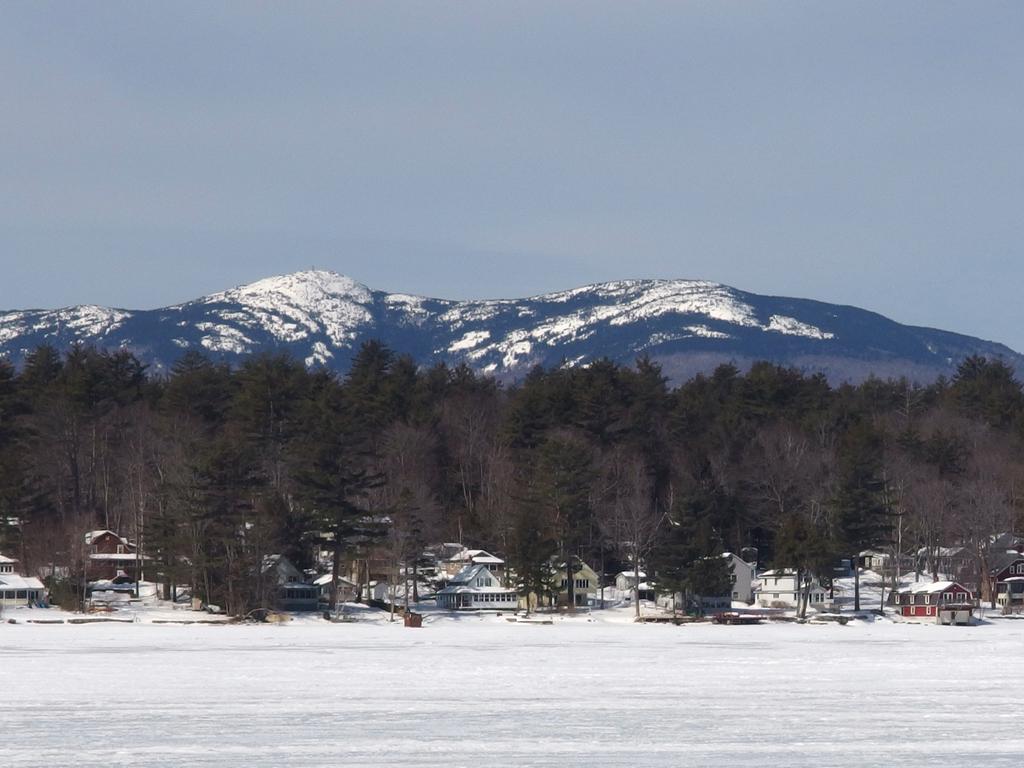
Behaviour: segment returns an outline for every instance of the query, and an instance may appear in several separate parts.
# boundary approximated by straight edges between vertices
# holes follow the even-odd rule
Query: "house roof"
[[[642,579],[647,577],[646,573],[642,569],[638,574],[634,571],[628,570],[630,571],[622,571],[616,575],[619,576],[623,576],[631,578],[635,578],[637,575]]]
[[[109,534],[125,544],[129,543],[127,539],[108,529],[103,529],[101,530],[96,530],[90,531],[85,534],[85,544],[92,544],[94,540],[95,540],[107,534]]]
[[[473,580],[476,576],[482,572],[490,573],[485,563],[468,564],[462,568],[454,575],[449,580],[449,585],[454,585],[465,584]]]
[[[497,557],[486,551],[478,549],[464,549],[464,550],[452,556],[449,561],[457,563],[460,562],[466,562],[496,564],[502,564],[506,561]]]
[[[141,555],[135,552],[129,553],[94,553],[89,555],[90,559],[96,561],[134,561],[138,559],[145,560],[152,559],[146,555]]]
[[[321,586],[330,584],[332,581],[332,574],[326,574],[316,578],[313,582],[314,585]],[[348,579],[338,575],[337,580],[339,584],[344,584],[350,586],[355,586],[355,583]]]
[[[11,574],[2,574],[0,577],[0,587],[19,590],[30,589],[44,589],[44,585],[38,578],[32,577],[27,577]]]
[[[1008,551],[998,553],[993,555],[990,560],[990,569],[993,574],[998,572],[1018,561],[1024,560],[1024,555],[1017,552]]]
[[[745,565],[753,567],[753,564],[745,560],[741,557],[732,552],[726,551],[721,554],[721,557],[730,559],[734,559],[745,564]]]
[[[1009,550],[1018,548],[1024,545],[1024,538],[1013,533],[1006,532],[993,537],[991,541],[992,548],[997,549],[1005,549]]]
[[[931,594],[943,592],[951,588],[955,588],[959,591],[970,593],[970,590],[956,582],[948,581],[938,581],[929,583],[916,583],[899,589],[898,593],[904,594],[908,593],[913,594]]]
[[[938,557],[958,557],[966,554],[970,554],[968,549],[965,546],[959,545],[953,546],[945,546],[934,548],[934,555]],[[930,548],[923,547],[918,550],[918,555],[923,557],[929,554]]]
[[[8,557],[0,554],[0,564],[13,564],[18,562],[18,560],[13,558]]]
[[[590,578],[598,579],[596,572],[585,562],[579,559],[579,565],[573,573],[574,577],[581,575]],[[551,564],[556,574],[564,575],[567,570],[565,561],[556,562],[552,559]]]

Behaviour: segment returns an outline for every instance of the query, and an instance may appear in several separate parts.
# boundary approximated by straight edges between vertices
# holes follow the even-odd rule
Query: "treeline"
[[[89,573],[84,532],[106,527],[140,543],[150,580],[191,585],[195,594],[239,614],[270,599],[261,566],[267,554],[283,553],[301,568],[313,567],[316,551],[331,551],[334,570],[371,550],[399,568],[413,569],[427,544],[455,540],[505,555],[524,590],[544,591],[549,562],[583,560],[607,574],[641,562],[664,590],[709,593],[726,579],[718,554],[756,549],[759,564],[789,567],[828,580],[838,559],[872,547],[896,554],[924,552],[924,570],[938,570],[940,547],[962,543],[973,553],[979,587],[995,535],[1019,529],[1024,430],[1024,393],[1002,361],[969,358],[953,378],[923,387],[904,381],[871,381],[832,388],[823,377],[760,362],[744,373],[729,365],[670,389],[656,364],[642,358],[629,368],[602,359],[584,367],[532,371],[518,386],[505,387],[464,367],[421,368],[375,341],[361,347],[343,378],[279,354],[256,355],[235,370],[189,351],[166,376],[151,375],[132,354],[74,347],[64,356],[46,346],[31,353],[20,371],[0,362],[0,549],[51,575],[53,592],[74,594]]]

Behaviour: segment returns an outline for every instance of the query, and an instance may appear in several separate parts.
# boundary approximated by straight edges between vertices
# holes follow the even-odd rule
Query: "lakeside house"
[[[924,547],[918,550],[916,567],[919,572],[932,574],[933,579],[938,575],[944,575],[949,578],[969,578],[972,574],[977,576],[975,555],[968,547],[961,545]]]
[[[567,567],[565,563],[551,561],[550,566],[550,574],[552,581],[552,592],[540,595],[532,592],[528,595],[519,597],[519,608],[532,611],[542,607],[569,607],[569,596]],[[577,559],[577,566],[572,575],[574,598],[573,607],[577,608],[589,606],[591,601],[595,599],[600,588],[600,577],[589,565]],[[641,583],[641,592],[648,588],[646,584]]]
[[[781,608],[792,609],[797,608],[802,595],[797,580],[797,575],[795,571],[787,569],[772,569],[761,573],[756,591],[756,603],[761,607]],[[819,610],[825,607],[827,592],[816,578],[811,578],[808,590],[808,606]]]
[[[120,576],[132,581],[141,579],[145,561],[149,558],[139,553],[136,544],[108,529],[88,531],[84,538],[88,555],[88,576],[90,580],[107,581],[112,582]]]
[[[993,557],[990,562],[989,578],[982,582],[982,599],[990,602],[1007,612],[1020,612],[1024,607],[1024,555],[1018,552],[1008,551]]]
[[[921,583],[902,588],[890,595],[889,603],[897,608],[898,614],[904,617],[944,624],[970,624],[973,617],[974,603],[974,594],[961,584],[953,581],[938,581],[929,583]]]
[[[619,593],[623,593],[626,598],[632,599],[634,589],[637,585],[636,572],[632,570],[627,570],[617,573],[615,579],[615,588]],[[645,572],[642,569],[639,573],[639,578],[638,599],[642,601],[654,601],[656,598],[656,593],[652,586],[645,581],[647,577]]]
[[[727,561],[730,572],[730,586],[728,591],[715,595],[692,595],[685,599],[683,594],[669,595],[662,595],[657,602],[663,608],[710,614],[731,610],[733,602],[742,602],[750,606],[754,601],[754,582],[755,566],[731,552],[725,552],[720,556]]]
[[[996,597],[995,602],[997,607],[1002,609],[1004,613],[1019,613],[1024,611],[1024,576],[1013,576],[995,583]]]
[[[636,586],[638,575],[641,582],[648,577],[642,569],[637,575],[635,570],[624,570],[615,575],[615,588],[623,592],[631,590]]]
[[[42,582],[37,578],[22,575],[16,572],[17,559],[0,554],[0,608],[43,604],[46,598],[46,591]]]
[[[306,581],[304,574],[284,555],[274,554],[265,557],[263,563],[263,577],[269,578],[274,587],[274,607],[279,610],[300,612],[317,610],[320,593],[319,587]]]
[[[339,575],[337,578],[338,603],[351,602],[355,599],[357,590],[357,585],[349,579]],[[317,590],[319,603],[326,603],[330,601],[331,586],[334,579],[332,574],[328,573],[320,576],[313,580],[313,584]]]
[[[727,559],[730,566],[732,587],[731,600],[750,604],[754,603],[754,592],[753,587],[755,571],[755,565],[744,560],[734,553],[726,552],[721,556]]]
[[[575,607],[587,606],[593,593],[599,588],[600,580],[596,572],[584,562],[578,560],[578,565],[572,576],[573,580],[574,602]],[[557,580],[558,588],[556,599],[559,606],[569,606],[569,597],[567,569],[565,563],[561,563],[555,566],[555,574],[561,574]]]
[[[517,606],[518,598],[516,590],[502,586],[498,577],[489,567],[489,563],[467,564],[448,581],[447,585],[437,593],[436,599],[438,607],[453,610],[514,610]]]
[[[450,557],[445,564],[445,572],[450,576],[454,576],[467,566],[474,565],[483,565],[500,580],[504,578],[505,560],[481,549],[468,549],[464,548]]]

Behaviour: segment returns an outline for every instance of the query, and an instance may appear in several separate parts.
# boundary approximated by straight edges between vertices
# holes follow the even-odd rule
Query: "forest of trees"
[[[999,360],[966,359],[954,377],[924,387],[898,380],[831,387],[823,377],[760,362],[744,373],[729,365],[670,389],[656,364],[642,358],[629,368],[602,359],[585,366],[533,371],[515,386],[503,386],[464,367],[421,368],[375,341],[362,346],[343,378],[279,354],[256,355],[235,370],[190,351],[165,375],[151,375],[133,354],[74,347],[64,354],[45,346],[33,352],[19,371],[0,362],[0,551],[18,556],[26,570],[48,572],[54,599],[74,599],[87,575],[84,532],[108,528],[137,541],[150,559],[146,575],[164,585],[183,584],[236,615],[267,601],[259,565],[269,553],[283,553],[302,569],[312,567],[316,548],[334,551],[334,566],[371,544],[398,564],[413,565],[428,544],[454,540],[504,555],[525,591],[541,584],[545,563],[580,558],[605,574],[642,563],[663,590],[702,592],[721,582],[720,553],[755,550],[759,566],[781,565],[828,580],[837,561],[869,548],[925,554],[921,568],[932,571],[938,547],[955,543],[970,547],[982,579],[994,535],[1020,529],[1020,482],[1024,477],[1024,394],[1011,369]]]

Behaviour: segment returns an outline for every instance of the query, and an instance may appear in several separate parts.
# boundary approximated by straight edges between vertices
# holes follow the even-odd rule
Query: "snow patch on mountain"
[[[322,342],[318,341],[313,343],[311,350],[311,354],[304,359],[306,367],[312,367],[315,365],[327,365],[334,356],[330,349]]]
[[[507,369],[516,367],[522,364],[533,351],[533,344],[529,339],[529,333],[525,331],[517,331],[510,334],[501,342],[494,346],[502,355],[502,365]]]
[[[491,337],[490,331],[484,331],[472,331],[468,332],[460,339],[449,346],[447,350],[454,353],[473,349]]]
[[[719,284],[701,281],[671,281],[649,281],[647,285],[640,283],[631,283],[628,291],[622,290],[619,316],[611,321],[613,325],[622,325],[655,318],[668,314],[698,314],[716,320],[742,326],[759,327],[754,308],[737,297],[732,289]]]
[[[306,338],[311,334],[325,334],[334,346],[348,346],[357,336],[360,329],[374,321],[369,306],[373,301],[373,295],[369,289],[348,277],[331,272],[316,269],[262,280],[201,299],[199,303],[210,306],[235,304],[242,306],[249,317],[237,321],[270,333],[277,341],[292,342]]]
[[[784,334],[824,340],[835,338],[833,333],[824,331],[812,325],[800,321],[794,318],[778,315],[772,315],[765,330]]]
[[[420,325],[431,317],[431,313],[425,306],[427,299],[423,297],[407,294],[389,294],[384,297],[384,303],[389,309],[402,313],[404,321],[410,324]]]
[[[690,325],[685,327],[691,336],[710,339],[729,339],[733,337],[729,334],[724,332],[714,330],[705,325]]]
[[[196,328],[206,334],[200,340],[200,344],[206,349],[212,352],[228,352],[236,354],[248,354],[252,349],[253,340],[238,329],[231,326],[213,323],[204,322],[196,324]]]
[[[509,301],[486,301],[482,302],[465,302],[457,304],[439,316],[438,321],[450,325],[453,330],[458,330],[468,323],[485,322],[494,319],[501,311],[505,307],[513,303]]]

